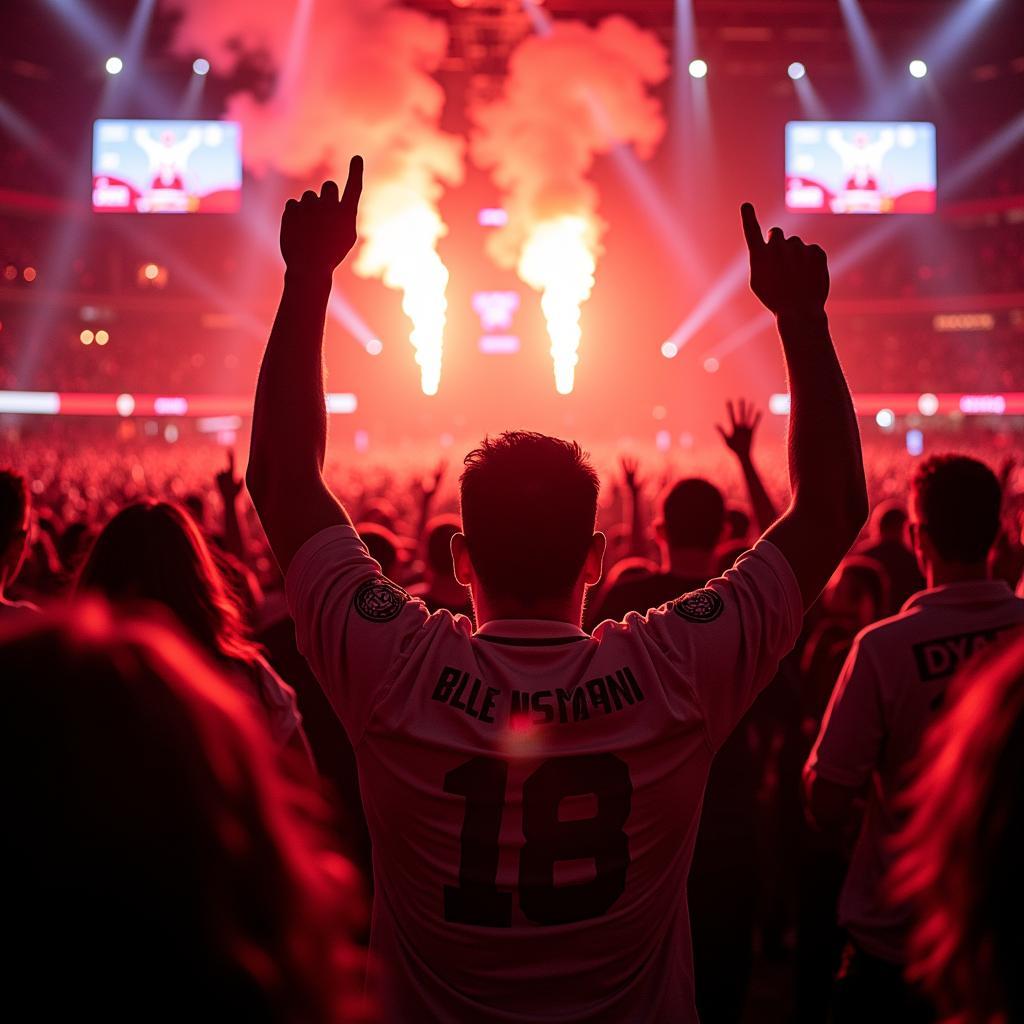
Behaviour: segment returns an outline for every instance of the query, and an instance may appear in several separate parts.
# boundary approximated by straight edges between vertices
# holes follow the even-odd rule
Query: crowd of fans
[[[374,1019],[375,1007],[360,996],[369,846],[350,744],[296,647],[278,572],[232,458],[212,444],[126,448],[40,437],[0,448],[0,529],[3,662],[21,717],[53,726],[33,734],[32,760],[47,771],[19,794],[17,856],[26,892],[81,923],[98,914],[98,888],[131,918],[128,934],[159,918],[164,939],[144,952],[127,939],[116,953],[140,991],[158,975],[150,957],[173,957],[180,966],[182,999],[194,974],[247,1019]],[[837,906],[864,804],[823,827],[807,817],[800,778],[844,665],[863,630],[897,612],[926,583],[907,534],[909,456],[868,443],[865,456],[875,514],[809,614],[795,649],[718,754],[709,779],[689,887],[698,996],[703,1021],[773,1020],[823,1021],[845,953]],[[998,875],[1015,891],[1004,843],[1018,851],[1005,780],[1014,776],[1024,648],[1018,647],[956,684],[964,695],[928,738],[936,772],[922,776],[900,884],[928,901],[915,940],[914,969],[941,999],[989,998],[967,967],[975,941],[993,942],[985,970],[1003,978],[1004,941]],[[604,483],[598,525],[610,538],[604,579],[587,600],[585,627],[664,603],[724,572],[785,504],[784,452],[754,443],[760,415],[742,402],[728,410],[719,451],[695,453],[683,464],[598,453]],[[453,470],[421,457],[356,463],[329,459],[324,472],[357,520],[357,530],[384,573],[434,610],[474,616],[468,590],[452,575],[451,538],[460,528]],[[1003,493],[999,536],[986,555],[993,578],[1017,587],[1024,567],[1020,475],[1011,457],[996,467]],[[960,822],[944,820],[958,776],[958,763],[973,779]],[[92,819],[88,828],[62,816],[36,826],[40,801]],[[134,906],[130,887],[157,885],[156,905]],[[212,833],[223,803],[232,806],[234,836]],[[57,868],[51,849],[71,841],[73,872]],[[26,969],[48,938],[41,929],[21,949]],[[961,854],[975,858],[950,880],[943,867]],[[162,801],[159,822],[144,808],[147,798]],[[41,671],[60,686],[44,691],[34,684]],[[87,956],[76,979],[92,986]],[[201,923],[211,914],[222,918],[212,931]],[[991,727],[993,748],[975,735]],[[214,906],[194,894],[220,892]],[[172,1020],[180,1009],[172,999],[164,1008]],[[27,757],[17,740],[8,757]]]

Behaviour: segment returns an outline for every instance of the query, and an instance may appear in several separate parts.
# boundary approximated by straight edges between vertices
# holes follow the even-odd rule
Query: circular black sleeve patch
[[[365,582],[357,590],[354,599],[354,606],[359,615],[365,619],[376,622],[387,622],[397,617],[405,604],[411,600],[410,596],[401,588],[385,579],[373,579]]]
[[[724,607],[722,599],[717,592],[709,588],[705,588],[690,592],[677,599],[674,605],[675,612],[684,619],[695,622],[709,622],[717,618],[721,613]]]

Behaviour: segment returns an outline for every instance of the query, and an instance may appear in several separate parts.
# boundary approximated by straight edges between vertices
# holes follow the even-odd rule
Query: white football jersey
[[[491,621],[474,634],[469,618],[428,610],[384,577],[351,526],[327,528],[304,544],[288,569],[286,589],[299,643],[353,742],[373,849],[375,892],[370,949],[383,976],[378,992],[392,1021],[695,1021],[686,884],[710,759],[795,642],[804,612],[797,581],[779,549],[762,540],[719,580],[648,613],[601,624],[592,636],[567,623],[530,620]]]

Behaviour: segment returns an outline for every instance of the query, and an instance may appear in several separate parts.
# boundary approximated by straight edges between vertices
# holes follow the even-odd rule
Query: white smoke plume
[[[411,336],[425,394],[436,394],[440,378],[448,273],[437,252],[437,242],[448,231],[437,209],[444,186],[459,184],[464,174],[463,140],[439,129],[445,93],[432,76],[447,51],[447,29],[442,23],[388,0],[162,0],[165,8],[180,13],[172,47],[184,56],[206,55],[216,70],[233,68],[243,57],[266,62],[275,75],[275,91],[266,103],[250,93],[235,93],[228,102],[225,117],[242,123],[244,158],[251,171],[258,174],[269,168],[300,179],[320,170],[343,184],[350,155],[360,152],[368,165],[359,221],[361,244],[353,269],[364,277],[376,277],[403,293],[403,308],[413,324]]]
[[[650,89],[668,75],[668,54],[655,35],[616,15],[592,28],[579,22],[552,22],[548,32],[526,38],[513,53],[501,97],[472,111],[475,128],[470,148],[475,164],[490,170],[495,183],[504,193],[509,222],[489,240],[491,255],[503,266],[514,267],[525,282],[542,293],[541,304],[548,325],[557,391],[572,392],[580,338],[580,307],[591,294],[605,226],[598,214],[598,194],[588,177],[596,156],[621,145],[632,145],[641,158],[650,158],[666,128],[660,103]]]

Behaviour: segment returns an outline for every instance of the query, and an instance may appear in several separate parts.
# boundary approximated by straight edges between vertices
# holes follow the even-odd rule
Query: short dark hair
[[[0,552],[4,551],[23,527],[28,503],[28,492],[24,478],[18,473],[9,469],[0,469]]]
[[[487,592],[527,603],[567,595],[573,588],[585,563],[596,521],[599,478],[579,444],[534,432],[510,431],[485,440],[465,457],[460,494],[463,528],[470,558],[476,573]]]
[[[426,563],[433,573],[450,577],[453,572],[453,561],[451,551],[451,538],[461,531],[461,524],[457,516],[446,514],[433,517],[427,524]]]
[[[875,510],[875,522],[877,533],[882,536],[892,533],[901,533],[908,519],[908,515],[905,507],[900,501],[890,500],[878,505]]]
[[[877,614],[882,614],[887,606],[889,598],[889,583],[888,576],[882,564],[869,556],[857,555],[848,555],[841,561],[838,571],[839,578],[851,582],[860,594],[867,594],[873,602]]]
[[[719,489],[703,478],[688,478],[679,481],[670,489],[663,502],[663,520],[666,540],[671,547],[690,547],[710,551],[715,547],[721,538],[725,517],[725,502]]]
[[[393,574],[398,563],[399,551],[399,544],[398,539],[388,528],[373,522],[360,522],[356,528],[360,538],[366,546],[371,557],[379,563],[383,575],[389,577]]]
[[[992,470],[979,460],[964,455],[947,454],[932,456],[919,465],[913,477],[912,489],[917,498],[922,527],[926,530],[940,556],[947,562],[975,563],[984,561],[998,534],[1002,496],[999,482]]]

